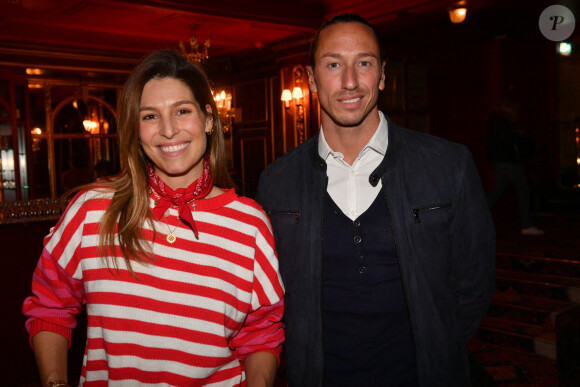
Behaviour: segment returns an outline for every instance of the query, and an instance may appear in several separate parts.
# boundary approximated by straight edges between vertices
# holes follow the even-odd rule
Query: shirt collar
[[[379,110],[380,121],[377,129],[365,147],[361,151],[359,155],[368,150],[366,149],[371,149],[384,156],[386,154],[388,143],[388,125],[383,113]],[[321,158],[325,160],[331,155],[335,156],[339,152],[334,152],[330,147],[325,139],[323,129],[321,125],[318,143],[318,152]]]

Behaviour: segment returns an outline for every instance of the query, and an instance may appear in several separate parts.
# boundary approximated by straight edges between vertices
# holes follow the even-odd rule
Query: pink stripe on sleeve
[[[25,326],[29,333],[30,340],[39,331],[46,330],[61,334],[66,337],[70,344],[71,331],[76,325],[76,315],[82,310],[82,306],[85,300],[85,294],[82,282],[69,276],[61,266],[54,259],[46,249],[44,249],[33,275],[32,286],[33,295],[27,298],[24,302],[22,310],[25,315],[29,317]]]
[[[273,305],[266,305],[262,306],[248,315],[241,330],[230,343],[230,347],[235,351],[242,362],[248,356],[256,352],[269,352],[275,354],[279,362],[281,346],[285,339],[282,319],[284,308],[284,301],[282,298],[279,302]]]

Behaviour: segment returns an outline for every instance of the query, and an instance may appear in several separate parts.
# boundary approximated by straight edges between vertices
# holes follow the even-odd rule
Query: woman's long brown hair
[[[210,105],[213,124],[211,132],[207,138],[206,154],[210,153],[210,167],[214,185],[223,188],[233,188],[234,184],[228,172],[226,154],[219,116],[209,83],[204,73],[196,66],[190,63],[177,51],[167,50],[160,50],[149,55],[137,66],[126,83],[120,102],[118,114],[118,136],[122,170],[120,174],[105,182],[101,181],[83,188],[101,187],[114,195],[100,223],[99,247],[102,257],[116,257],[116,237],[128,270],[134,275],[130,261],[143,262],[152,259],[151,248],[144,237],[142,229],[147,221],[153,230],[153,216],[149,208],[149,191],[146,167],[149,161],[139,143],[139,109],[143,89],[146,83],[152,79],[173,78],[179,80],[189,87],[202,112],[207,113],[205,107]],[[118,269],[117,261],[112,259],[113,266]]]

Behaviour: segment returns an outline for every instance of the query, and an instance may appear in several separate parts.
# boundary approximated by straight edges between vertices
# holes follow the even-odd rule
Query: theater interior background
[[[539,383],[538,369],[563,385],[580,372],[564,365],[570,359],[580,360],[579,354],[561,354],[577,337],[559,335],[555,315],[566,315],[568,325],[579,320],[561,312],[575,309],[580,301],[580,278],[577,246],[580,206],[580,26],[563,42],[548,40],[539,29],[539,16],[553,1],[499,0],[243,0],[0,0],[0,247],[3,318],[0,340],[0,384],[34,386],[38,383],[33,355],[29,348],[20,306],[29,292],[31,276],[42,247],[42,240],[67,203],[60,196],[70,188],[119,171],[116,111],[123,84],[140,58],[156,49],[175,48],[202,67],[209,76],[220,112],[228,153],[229,169],[241,195],[254,196],[261,171],[270,163],[317,133],[321,121],[317,95],[309,92],[306,71],[308,47],[317,28],[330,17],[342,13],[358,13],[375,26],[386,48],[386,86],[379,100],[380,107],[396,124],[465,144],[472,153],[487,192],[493,187],[493,173],[485,152],[487,119],[507,90],[519,100],[519,126],[530,140],[531,150],[525,164],[530,183],[534,216],[547,230],[547,236],[524,240],[517,233],[517,198],[510,188],[493,213],[498,229],[498,291],[489,315],[471,347],[484,368],[498,383]],[[71,373],[77,372],[82,355],[83,337],[81,333],[71,348]],[[557,1],[570,9],[580,23],[580,1]],[[467,10],[464,21],[450,20],[458,7]],[[533,288],[531,282],[544,283],[555,281],[550,291]],[[549,265],[561,265],[553,272],[546,272]]]

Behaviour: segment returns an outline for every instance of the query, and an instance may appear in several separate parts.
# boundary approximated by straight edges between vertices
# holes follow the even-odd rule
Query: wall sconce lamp
[[[296,146],[305,140],[305,117],[304,94],[301,86],[304,72],[303,68],[299,66],[295,66],[292,71],[293,89],[283,89],[280,100],[284,102],[285,109],[292,117],[295,134],[295,140]],[[294,99],[294,108],[292,112],[289,111],[290,103]]]
[[[302,103],[303,93],[301,88],[297,86],[296,88],[295,86],[292,92],[292,97],[295,101],[296,106],[297,105],[301,105]]]
[[[43,135],[42,134],[42,130],[40,127],[36,127],[31,130],[32,140],[33,140],[32,147],[32,151],[35,152],[40,150],[40,142],[41,140],[39,136]]]
[[[288,89],[284,89],[281,96],[281,99],[284,103],[285,108],[289,108],[290,106],[290,102],[292,99],[292,94],[290,90]]]
[[[290,102],[293,98],[296,106],[300,106],[302,105],[303,93],[301,88],[297,86],[293,88],[292,92],[288,89],[284,89],[281,96],[281,99],[284,103],[285,108],[289,108],[290,106]]]
[[[449,17],[452,23],[457,24],[461,23],[465,20],[467,12],[467,9],[463,7],[457,7],[459,8],[455,8],[449,9]]]

